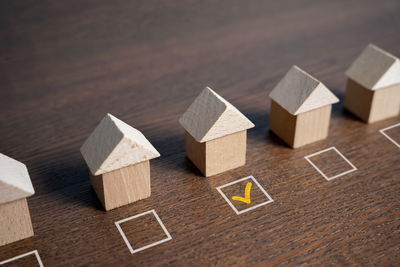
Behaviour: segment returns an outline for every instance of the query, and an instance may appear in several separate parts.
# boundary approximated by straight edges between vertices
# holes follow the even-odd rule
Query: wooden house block
[[[232,105],[216,93],[211,88],[206,87],[181,117],[179,121],[185,130],[185,144],[187,156],[206,177],[214,175],[245,165],[246,157],[246,149],[247,129],[255,126],[250,121]]]
[[[26,198],[34,194],[34,190],[26,167],[23,163],[19,162],[0,153],[0,246],[33,236],[34,235],[28,206]]]
[[[273,90],[270,95],[271,99],[270,122],[270,130],[276,134],[286,143],[291,147],[295,148],[324,139],[328,136],[328,132],[331,112],[331,105],[339,101],[335,95],[319,81],[314,78],[296,66],[293,66]]]
[[[373,45],[369,45],[353,63],[345,74],[348,78],[344,103],[344,107],[364,121],[370,123],[396,116],[400,113],[400,60],[394,56]]]
[[[150,165],[149,160],[161,156],[158,152],[144,136],[141,132],[128,125],[110,114],[107,114],[82,146],[80,150],[87,164],[90,171],[90,178],[92,186],[106,211],[112,209],[149,197],[151,194],[150,179]]]

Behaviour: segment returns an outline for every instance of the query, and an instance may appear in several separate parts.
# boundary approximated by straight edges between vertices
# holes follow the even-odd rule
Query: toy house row
[[[149,160],[159,156],[158,152],[140,132],[113,116],[108,114],[96,128],[81,148],[81,152],[89,168],[92,185],[106,210],[115,208],[151,196]],[[255,125],[229,102],[210,88],[206,87],[183,114],[179,120],[185,132],[185,148],[187,156],[206,178],[246,164],[246,156],[247,131]],[[324,139],[328,136],[332,105],[340,101],[324,84],[297,66],[293,66],[270,93],[271,102],[270,115],[270,129],[293,149]],[[348,78],[345,100],[345,107],[366,122],[372,122],[398,115],[400,108],[400,68],[399,59],[373,45],[369,45],[355,61],[346,73]]]
[[[158,152],[141,132],[108,113],[84,143],[80,150],[89,170],[91,184],[106,211],[149,197],[151,193],[150,160],[160,156]],[[179,121],[185,131],[185,141],[186,155],[206,177],[245,165],[246,157],[247,130],[255,126],[239,110],[210,88],[206,87],[183,114]],[[291,147],[296,148],[326,138],[328,134],[332,105],[340,101],[324,84],[298,67],[293,66],[271,92],[270,123],[270,130]],[[398,115],[400,110],[400,60],[394,56],[373,45],[369,45],[346,72],[348,79],[344,103],[344,107],[366,122],[370,123]],[[26,198],[35,194],[25,165],[1,154],[0,155],[0,240],[1,245],[31,236],[33,232]]]

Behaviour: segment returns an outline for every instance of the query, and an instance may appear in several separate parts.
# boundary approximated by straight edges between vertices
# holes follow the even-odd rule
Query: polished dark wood
[[[0,261],[37,249],[45,266],[124,266],[295,265],[394,265],[400,262],[400,150],[378,131],[399,122],[399,117],[368,125],[343,110],[341,103],[334,105],[328,139],[294,150],[289,148],[268,130],[270,100],[267,95],[292,64],[296,64],[322,81],[343,100],[345,81],[344,72],[367,44],[373,43],[400,57],[400,4],[398,0],[376,1],[162,1],[22,1],[0,0],[0,148],[2,153],[24,162],[28,167],[37,194],[28,199],[35,237],[0,247]],[[88,170],[79,152],[80,146],[107,112],[141,130],[163,156],[151,162],[152,188],[151,198],[108,212],[104,211],[89,183]],[[248,131],[247,166],[205,179],[184,154],[184,132],[177,120],[205,86],[210,86],[238,108],[257,126]],[[130,253],[113,222],[151,209],[155,210],[172,236],[172,240],[135,254]],[[216,187],[252,174],[275,202],[237,216],[217,191]],[[304,156],[335,145],[359,170],[328,182],[305,160]],[[140,230],[152,226],[159,236],[158,226],[139,221]],[[140,234],[131,240],[147,239]]]

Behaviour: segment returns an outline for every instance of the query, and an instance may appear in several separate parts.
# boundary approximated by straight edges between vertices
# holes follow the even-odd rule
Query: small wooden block
[[[108,113],[81,147],[81,152],[89,168],[90,177],[91,183],[98,197],[106,210],[110,210],[151,196],[150,179],[150,165],[149,160],[160,156],[159,152],[150,143],[141,132]]]
[[[179,121],[185,130],[186,153],[188,157],[206,177],[214,175],[244,165],[246,156],[246,147],[247,129],[254,127],[254,124],[245,117],[240,111],[210,88],[206,87],[189,107],[182,116]]]
[[[206,177],[214,175],[245,165],[246,159],[246,149],[247,131],[245,130],[228,135],[202,143],[198,142],[185,130],[185,141],[186,153],[188,157]]]
[[[0,246],[33,236],[34,234],[32,225],[28,206],[26,198],[21,199],[17,200],[11,202],[0,204]]]
[[[370,90],[350,79],[348,79],[344,103],[344,107],[361,119],[367,123],[371,123],[396,116],[400,113],[400,84],[398,84],[376,90]]]
[[[298,67],[293,66],[280,81],[270,94],[271,100],[270,123],[270,129],[291,147],[295,148],[324,139],[328,136],[328,132],[332,105],[340,101],[328,88],[319,81]]]
[[[318,141],[324,139],[328,136],[328,132],[331,112],[331,105],[327,105],[313,110],[296,115],[291,114],[273,100],[271,100],[270,123],[270,130],[276,134],[286,143],[291,147],[295,148]]]
[[[90,178],[92,186],[106,211],[120,207],[145,198],[150,197],[151,193],[150,172],[150,164],[148,160],[119,169],[99,175],[95,176],[90,173]]]

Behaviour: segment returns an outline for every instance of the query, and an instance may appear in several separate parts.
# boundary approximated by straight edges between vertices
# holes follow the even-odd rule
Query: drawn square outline
[[[398,123],[393,125],[380,130],[378,131],[383,135],[387,138],[387,139],[393,143],[399,148],[400,148],[400,144],[398,143],[387,134],[384,131],[397,127],[399,127],[400,125],[400,123]]]
[[[155,211],[154,209],[147,211],[127,218],[116,222],[115,223],[116,226],[127,246],[132,254],[142,251],[148,248],[153,247],[160,244],[168,241],[172,239],[172,238],[170,234]],[[133,249],[129,241],[125,235],[120,225],[120,224],[139,217],[152,213],[163,230],[167,237],[159,241],[154,242],[148,245],[141,247],[137,249]]]
[[[242,214],[249,211],[270,203],[274,201],[269,195],[258,182],[255,178],[251,175],[223,185],[216,188],[217,190],[229,205],[235,212],[238,215]],[[268,199],[268,201],[258,204],[249,208],[238,211],[236,208],[222,191],[221,189],[228,186],[244,181],[249,179],[251,179]]]
[[[40,267],[43,267],[43,263],[42,263],[41,259],[37,250],[33,250],[33,251],[28,252],[14,257],[0,262],[0,265],[3,265],[27,256],[34,254]]]
[[[323,177],[327,180],[329,181],[333,179],[337,178],[352,172],[356,171],[357,169],[340,151],[336,149],[337,148],[333,146],[328,148],[312,154],[308,155],[304,157]],[[310,158],[326,152],[332,150],[333,150],[348,163],[351,167],[351,169],[347,171],[341,173],[331,177],[327,177],[311,160]]]

